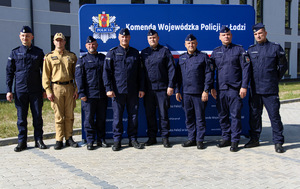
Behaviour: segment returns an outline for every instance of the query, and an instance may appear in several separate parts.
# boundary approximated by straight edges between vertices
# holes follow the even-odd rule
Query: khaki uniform
[[[52,94],[54,95],[54,102],[51,102],[51,106],[54,111],[55,115],[56,141],[63,141],[63,136],[67,141],[72,135],[73,130],[74,114],[74,109],[76,105],[76,100],[72,97],[76,89],[77,92],[77,89],[74,78],[75,78],[75,67],[77,60],[77,58],[75,54],[66,50],[63,51],[63,54],[59,54],[58,51],[54,50],[46,55],[44,59],[43,71],[42,78],[42,83],[43,87],[46,91],[47,95]],[[61,83],[62,82],[70,82],[69,84]]]

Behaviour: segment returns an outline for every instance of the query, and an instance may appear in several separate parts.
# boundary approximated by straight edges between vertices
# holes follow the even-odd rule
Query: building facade
[[[300,0],[283,0],[279,1],[269,0],[113,0],[115,1],[107,0],[0,0],[0,23],[1,27],[0,34],[1,38],[0,49],[0,64],[2,68],[0,71],[0,97],[4,99],[6,91],[6,69],[7,59],[12,49],[20,45],[20,41],[18,35],[23,25],[27,25],[32,27],[34,34],[34,44],[44,50],[44,54],[50,52],[54,47],[52,41],[53,37],[56,32],[63,32],[67,39],[66,48],[79,56],[79,38],[78,13],[80,6],[87,3],[94,4],[134,4],[138,3],[143,4],[234,4],[232,5],[247,4],[253,6],[256,11],[256,21],[265,23],[268,34],[268,39],[279,43],[285,49],[289,63],[289,67],[284,79],[297,79],[300,75],[300,14],[299,10],[300,4]]]

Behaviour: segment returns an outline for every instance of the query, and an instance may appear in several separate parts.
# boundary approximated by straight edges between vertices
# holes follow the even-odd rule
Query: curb
[[[280,104],[284,104],[296,102],[300,102],[300,98],[295,98],[297,99],[282,100],[281,99]]]
[[[0,139],[0,146],[4,146],[8,145],[17,144],[18,142],[18,137],[12,137],[8,138]],[[47,139],[51,139],[55,138],[55,132],[53,132],[49,133],[43,134],[43,140]],[[78,129],[74,129],[73,131],[73,135],[80,135],[82,134],[82,130],[80,128]],[[30,142],[35,141],[33,135],[29,135],[27,138],[27,142]]]

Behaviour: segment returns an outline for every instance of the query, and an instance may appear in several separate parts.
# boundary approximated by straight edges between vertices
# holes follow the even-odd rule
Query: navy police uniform
[[[222,137],[224,141],[230,141],[236,143],[238,143],[240,139],[241,127],[241,118],[242,100],[239,95],[240,88],[248,88],[249,76],[250,61],[245,51],[242,46],[231,43],[227,46],[223,45],[218,47],[213,50],[211,57],[212,62],[215,68],[216,68],[217,88],[218,93],[217,98],[217,106],[220,124],[222,132]],[[229,118],[231,115],[231,123]],[[230,30],[227,28],[228,32]]]
[[[123,130],[123,124],[122,122],[124,109],[126,104],[128,119],[128,127],[127,132],[129,140],[137,140],[138,124],[138,115],[139,99],[138,97],[139,91],[144,91],[144,74],[142,70],[142,65],[140,59],[139,51],[136,49],[130,46],[126,49],[125,49],[119,45],[119,46],[113,48],[107,53],[104,65],[103,79],[106,92],[110,91],[114,91],[116,97],[112,98],[113,118],[114,116],[112,127],[113,125],[113,136],[114,142],[120,142],[122,138]]]
[[[32,114],[33,119],[34,135],[35,141],[42,140],[43,136],[43,121],[42,116],[43,96],[43,92],[41,76],[42,71],[44,54],[43,50],[37,47],[32,45],[29,47],[22,45],[12,50],[12,51],[8,59],[6,70],[6,78],[7,92],[12,92],[13,80],[15,80],[14,84],[15,98],[15,106],[17,110],[17,115],[18,119],[17,124],[19,132],[18,138],[18,142],[26,144],[27,140],[27,122],[28,108],[30,107]],[[31,29],[26,25],[20,32],[27,33],[32,33]]]
[[[210,68],[210,60],[207,54],[200,51],[196,49],[196,50],[193,54],[183,53],[179,58],[178,64],[176,69],[177,73],[177,86],[174,93],[179,93],[181,86],[183,91],[183,107],[185,111],[186,121],[186,125],[188,132],[188,141],[195,141],[199,142],[204,141],[205,129],[206,125],[205,120],[205,109],[208,103],[201,100],[203,91],[208,91],[213,82],[212,74],[212,70]]]
[[[148,128],[147,130],[147,134],[149,138],[156,138],[158,130],[156,115],[156,107],[158,107],[159,117],[159,121],[160,133],[163,138],[169,138],[170,122],[169,124],[168,110],[170,106],[170,98],[167,94],[167,88],[174,88],[175,82],[175,66],[173,57],[170,51],[167,47],[157,44],[156,48],[148,47],[141,51],[141,58],[145,72],[145,77],[146,81],[144,102],[147,121]],[[155,30],[149,30],[148,35],[149,36],[156,34]]]
[[[103,69],[104,65],[105,55],[99,53],[93,54],[87,53],[77,60],[75,75],[76,82],[78,89],[79,98],[87,97],[87,101],[82,101],[82,107],[84,111],[85,115],[84,128],[85,128],[87,143],[94,143],[96,136],[98,142],[102,142],[101,140],[105,139],[105,123],[106,119],[107,99],[106,93],[102,78],[103,74]],[[94,120],[96,114],[96,123]],[[96,40],[95,39],[90,41],[92,42]]]
[[[278,87],[278,83],[285,73],[287,69],[287,62],[284,51],[280,45],[276,43],[270,42],[267,39],[266,42],[253,45],[248,48],[248,53],[250,57],[251,61],[251,86],[249,103],[250,107],[250,133],[251,139],[258,141],[262,130],[262,120],[261,116],[263,111],[263,105],[265,105],[267,111],[270,119],[273,132],[273,142],[276,144],[284,144],[283,127],[279,111],[280,105],[278,93],[279,91]],[[254,26],[253,29],[256,31],[264,27],[261,23]]]

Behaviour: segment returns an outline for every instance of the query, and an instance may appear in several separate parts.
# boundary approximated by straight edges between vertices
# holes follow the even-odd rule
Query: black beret
[[[257,32],[259,30],[263,28],[265,28],[265,27],[262,23],[258,23],[252,26],[253,32]]]
[[[92,36],[88,36],[86,42],[87,43],[91,43],[95,41],[96,41]]]
[[[185,41],[191,41],[196,40],[196,37],[192,34],[188,34],[186,38],[185,37]]]
[[[226,33],[230,31],[230,29],[224,25],[220,28],[220,33]]]
[[[150,28],[147,34],[147,36],[151,36],[157,34],[158,34],[155,30],[151,29]]]
[[[30,27],[28,26],[23,26],[20,32],[25,33],[32,33],[32,31]]]
[[[122,28],[119,33],[121,35],[130,35],[130,33],[128,29],[126,28]]]

